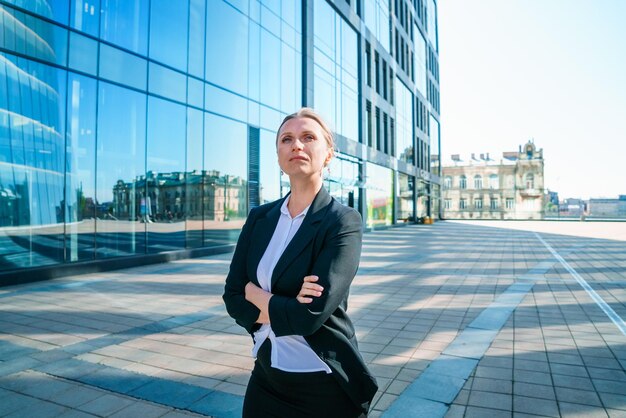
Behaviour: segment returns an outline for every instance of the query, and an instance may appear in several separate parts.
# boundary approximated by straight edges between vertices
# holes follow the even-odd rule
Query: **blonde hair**
[[[311,108],[304,107],[299,110],[285,117],[278,128],[276,136],[276,144],[278,144],[278,138],[280,131],[284,124],[290,120],[298,118],[308,118],[313,120],[319,124],[322,129],[324,136],[328,146],[331,150],[331,158],[334,157],[335,148],[335,144],[334,137],[332,131],[322,117]]]

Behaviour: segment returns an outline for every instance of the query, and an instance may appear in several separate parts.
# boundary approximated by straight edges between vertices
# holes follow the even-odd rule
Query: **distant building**
[[[589,199],[589,216],[600,217],[615,218],[626,217],[626,195],[620,195],[618,199],[595,198]]]
[[[459,155],[453,155],[450,162],[442,161],[443,195],[443,216],[447,219],[544,219],[544,168],[543,149],[538,150],[533,142],[529,141],[516,152],[504,152],[502,158],[498,160],[490,158],[489,154],[482,154],[477,158],[474,153],[469,160],[462,160]]]
[[[559,215],[562,217],[579,217],[585,214],[587,209],[587,205],[585,201],[575,198],[567,198],[560,202],[559,209]]]

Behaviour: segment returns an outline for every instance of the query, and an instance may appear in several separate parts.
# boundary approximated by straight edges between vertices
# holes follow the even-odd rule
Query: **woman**
[[[250,213],[239,238],[226,281],[224,299],[228,313],[253,336],[255,364],[245,395],[243,417],[339,417],[365,417],[377,386],[358,351],[354,328],[346,312],[349,287],[357,271],[361,249],[362,227],[360,213],[337,202],[323,187],[322,171],[334,156],[334,143],[332,133],[320,116],[307,107],[283,119],[277,134],[277,151],[280,168],[289,176],[291,191],[285,198],[253,209]]]

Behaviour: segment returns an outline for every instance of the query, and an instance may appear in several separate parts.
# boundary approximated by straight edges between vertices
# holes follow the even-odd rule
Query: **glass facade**
[[[366,38],[361,32],[366,26],[379,42],[368,42],[371,60],[393,61],[391,5],[390,0],[364,0],[359,7],[338,7],[339,0],[274,1],[242,0],[36,0],[0,0],[0,229],[0,277],[29,268],[210,247],[234,243],[251,207],[284,197],[290,184],[277,165],[275,134],[283,117],[303,106],[312,106],[325,117],[338,137],[339,151],[324,175],[326,188],[337,200],[360,211],[367,227],[377,227],[414,219],[430,208],[430,167],[416,167],[414,142],[419,118],[426,119],[433,108],[426,98],[426,55],[437,16],[429,16],[425,38],[414,21],[416,77],[383,71],[369,71],[390,93],[384,109],[371,89],[364,90]],[[365,137],[366,103],[370,103],[370,116],[379,115],[380,125],[369,142]],[[368,143],[374,145],[383,138],[386,144],[376,152],[387,154],[388,160],[366,161]],[[431,145],[439,141],[437,114],[430,115]],[[420,115],[414,107],[416,94],[422,94]],[[352,26],[360,18],[364,25]],[[402,162],[402,173],[395,169]]]

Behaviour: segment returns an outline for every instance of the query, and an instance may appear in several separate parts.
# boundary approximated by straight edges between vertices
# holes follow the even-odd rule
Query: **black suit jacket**
[[[357,211],[339,203],[322,187],[312,203],[299,229],[284,251],[275,268],[271,279],[273,296],[269,304],[269,314],[272,329],[276,336],[295,335],[303,336],[312,349],[333,370],[333,375],[352,400],[366,412],[370,402],[377,391],[376,379],[371,375],[359,353],[353,325],[346,313],[349,287],[357,271],[361,250],[362,228],[361,216]],[[226,281],[223,298],[229,315],[251,334],[261,326],[256,324],[260,311],[256,306],[245,300],[245,285],[249,282],[259,285],[256,274],[257,267],[269,243],[278,222],[283,199],[252,209],[239,238]],[[311,304],[301,304],[295,298],[301,289],[303,278],[308,275],[318,275],[318,282],[324,289],[321,297],[314,297]]]

